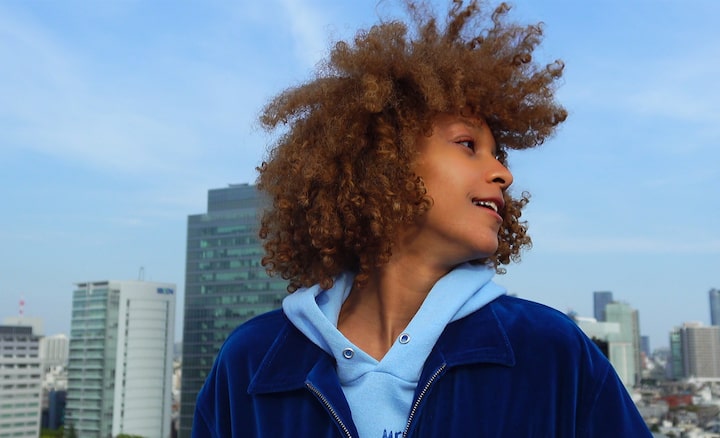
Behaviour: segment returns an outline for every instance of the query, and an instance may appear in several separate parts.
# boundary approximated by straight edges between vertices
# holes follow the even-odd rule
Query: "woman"
[[[508,8],[504,3],[485,21],[478,1],[454,1],[444,26],[424,6],[408,3],[413,32],[402,22],[390,21],[358,33],[353,42],[338,42],[314,80],[280,94],[266,108],[261,119],[268,129],[287,128],[260,169],[259,184],[273,202],[263,216],[260,234],[267,252],[262,262],[270,272],[289,280],[289,294],[280,310],[253,319],[230,334],[198,398],[193,436],[301,437],[411,437],[464,436],[503,437],[647,437],[651,436],[611,365],[570,319],[548,307],[504,295],[506,290],[492,282],[493,275],[531,243],[524,223],[519,220],[528,195],[514,198],[509,191],[513,178],[506,165],[506,150],[539,146],[566,117],[566,112],[554,99],[555,85],[564,68],[561,62],[539,67],[531,57],[543,34],[539,26],[521,26],[504,21]]]

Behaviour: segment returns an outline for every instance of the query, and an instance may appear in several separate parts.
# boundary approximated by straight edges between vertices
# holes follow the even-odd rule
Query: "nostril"
[[[499,176],[493,179],[493,182],[498,183],[504,185],[508,184],[507,183],[506,179]]]

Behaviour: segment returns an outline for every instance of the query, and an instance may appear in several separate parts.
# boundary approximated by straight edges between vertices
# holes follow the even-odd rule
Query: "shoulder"
[[[238,436],[233,431],[233,425],[244,417],[238,412],[248,412],[249,401],[247,390],[249,383],[259,367],[268,351],[280,334],[286,329],[288,321],[279,309],[258,316],[244,323],[231,332],[218,352],[211,370],[197,396],[193,424],[193,436]]]
[[[507,295],[503,295],[490,303],[491,310],[508,331],[520,332],[529,336],[538,336],[554,338],[558,337],[563,338],[567,337],[574,338],[578,336],[585,337],[577,325],[571,318],[557,310],[543,304]]]
[[[275,341],[280,333],[287,328],[289,322],[280,308],[255,317],[242,324],[232,331],[223,344],[216,359],[218,363],[231,363],[235,365],[242,362],[258,363]]]
[[[229,406],[231,401],[237,402],[239,397],[246,392],[250,381],[280,333],[284,330],[288,323],[283,313],[279,309],[258,316],[244,323],[231,332],[219,350],[212,367],[198,396],[196,407],[200,412],[207,410],[212,411],[213,406]]]
[[[561,368],[570,364],[585,364],[586,370],[598,375],[604,375],[610,366],[604,355],[571,318],[557,310],[539,303],[511,296],[502,296],[490,303],[490,308],[505,332],[509,342],[517,356],[530,355],[536,355],[546,361],[554,362]]]

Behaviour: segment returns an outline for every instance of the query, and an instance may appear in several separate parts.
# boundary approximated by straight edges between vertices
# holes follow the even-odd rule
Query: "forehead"
[[[476,137],[480,137],[491,136],[494,143],[495,137],[493,131],[482,117],[478,116],[467,116],[455,114],[439,114],[430,120],[430,128],[428,135],[434,135],[432,134],[453,136],[461,134],[467,134]]]
[[[488,125],[482,117],[478,116],[470,116],[459,114],[453,114],[443,113],[435,116],[432,120],[433,127],[444,127],[456,124],[464,125],[465,127],[476,130],[487,129]]]

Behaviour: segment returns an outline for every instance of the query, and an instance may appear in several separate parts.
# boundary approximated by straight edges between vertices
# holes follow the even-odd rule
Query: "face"
[[[432,136],[423,135],[417,140],[418,155],[413,167],[416,174],[422,178],[433,205],[418,223],[409,229],[403,241],[441,265],[449,267],[468,261],[488,257],[495,253],[498,246],[498,232],[502,223],[502,217],[497,213],[503,209],[503,192],[512,184],[512,174],[498,159],[495,140],[488,126],[480,119],[448,115],[441,115],[434,120]]]

